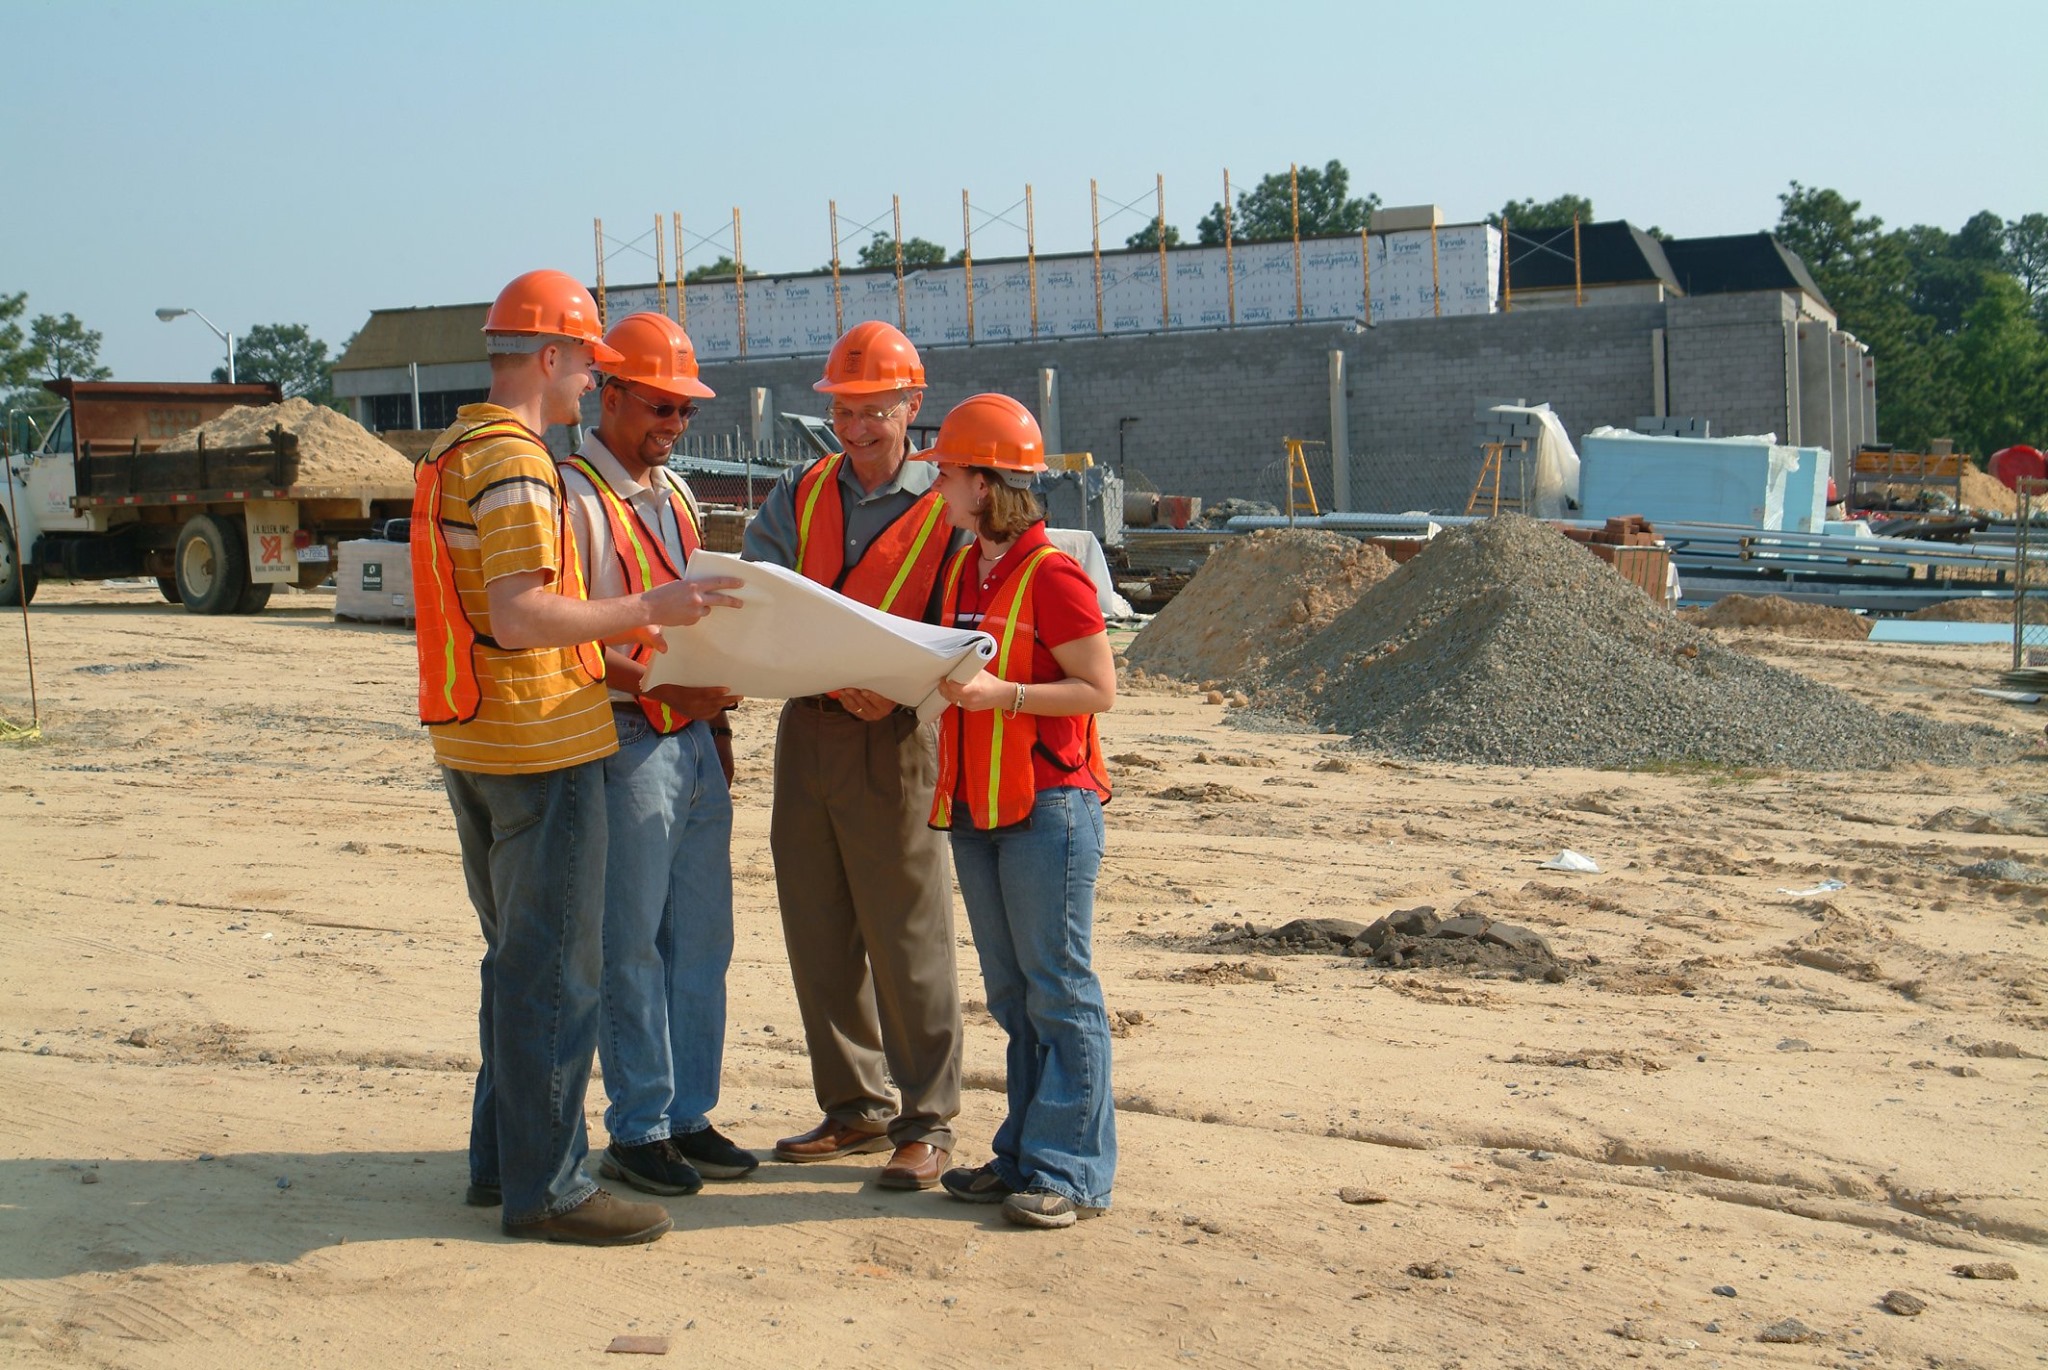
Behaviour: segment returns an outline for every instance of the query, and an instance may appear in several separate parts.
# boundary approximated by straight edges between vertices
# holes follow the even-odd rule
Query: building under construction
[[[1479,470],[1493,403],[1549,403],[1571,434],[1670,418],[1704,422],[1717,434],[1774,433],[1787,444],[1826,447],[1839,463],[1875,438],[1875,367],[1867,348],[1845,333],[1800,260],[1768,234],[1661,241],[1620,220],[1542,230],[1442,224],[1433,208],[1380,212],[1366,233],[1269,242],[959,261],[945,266],[735,277],[674,288],[668,280],[603,288],[608,317],[648,308],[682,318],[719,398],[702,405],[688,440],[692,452],[737,457],[778,451],[777,413],[823,414],[811,384],[837,332],[867,317],[900,324],[925,353],[931,386],[921,420],[932,424],[968,393],[1002,391],[1034,409],[1052,451],[1089,451],[1133,484],[1213,499],[1235,496],[1282,502],[1287,484],[1283,439],[1311,440],[1321,500],[1333,509],[1461,511]],[[480,330],[487,303],[376,310],[334,368],[335,391],[372,430],[438,429],[489,387]]]

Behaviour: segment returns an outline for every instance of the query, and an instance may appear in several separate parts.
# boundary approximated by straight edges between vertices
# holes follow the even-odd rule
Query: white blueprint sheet
[[[853,687],[874,691],[917,711],[921,719],[933,718],[947,706],[935,687],[941,679],[969,680],[994,655],[995,643],[987,633],[933,626],[886,614],[772,564],[745,561],[734,555],[701,551],[689,558],[686,580],[729,575],[746,583],[730,593],[744,603],[743,609],[715,608],[695,625],[663,629],[670,649],[654,658],[647,675],[647,685],[722,686],[749,698],[793,698]]]

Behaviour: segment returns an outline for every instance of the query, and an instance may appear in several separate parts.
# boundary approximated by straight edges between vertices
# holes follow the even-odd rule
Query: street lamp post
[[[187,314],[197,317],[224,342],[226,348],[228,381],[233,384],[236,380],[234,335],[221,329],[197,309],[164,307],[156,309],[155,314],[161,321],[169,322]]]

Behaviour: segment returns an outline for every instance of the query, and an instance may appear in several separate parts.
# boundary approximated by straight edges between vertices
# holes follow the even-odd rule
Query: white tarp
[[[1073,557],[1095,584],[1099,607],[1106,620],[1117,621],[1130,619],[1136,616],[1132,606],[1116,590],[1101,544],[1092,532],[1084,529],[1055,528],[1048,526],[1046,530],[1048,539],[1055,547]]]
[[[690,558],[686,579],[733,575],[745,583],[732,593],[745,607],[715,609],[693,626],[664,630],[670,649],[656,657],[647,674],[648,685],[723,686],[747,698],[793,698],[853,687],[874,691],[917,711],[921,720],[935,716],[947,706],[935,687],[941,679],[969,680],[994,655],[995,643],[986,633],[932,626],[883,613],[775,565],[744,561],[734,555],[701,551]]]
[[[1171,249],[1163,322],[1158,252],[1109,250],[1101,254],[1102,333],[1125,333],[1309,320],[1354,320],[1366,312],[1368,254],[1358,237],[1318,237],[1301,242],[1299,312],[1297,308],[1294,243],[1290,240],[1235,244],[1227,269],[1222,246]],[[1371,234],[1369,262],[1372,322],[1489,313],[1496,308],[1500,270],[1500,231],[1486,224]],[[909,337],[920,345],[1031,338],[1032,270],[1026,261],[1006,258],[974,264],[974,322],[968,331],[966,270],[959,265],[910,269],[904,276],[902,309]],[[747,356],[826,353],[837,336],[831,275],[748,277],[745,290]],[[1095,261],[1089,254],[1062,254],[1037,259],[1037,335],[1043,338],[1097,334]],[[712,360],[739,356],[738,293],[733,280],[706,280],[686,287],[686,327],[700,356]],[[845,327],[870,319],[898,321],[897,282],[893,271],[841,272],[840,291]],[[649,284],[611,288],[605,302],[609,319],[657,307],[655,287]]]
[[[1580,503],[1580,461],[1577,451],[1553,410],[1547,403],[1535,406],[1495,405],[1491,412],[1534,420],[1540,427],[1533,448],[1529,513],[1534,517],[1555,519],[1573,517]]]

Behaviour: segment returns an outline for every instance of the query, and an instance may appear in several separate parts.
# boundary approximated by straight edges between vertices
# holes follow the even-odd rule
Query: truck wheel
[[[175,576],[160,576],[155,578],[161,594],[166,601],[171,604],[181,604],[181,596]]]
[[[270,583],[257,583],[252,581],[246,584],[233,610],[237,614],[254,614],[260,612],[268,603],[276,586]]]
[[[205,615],[220,615],[236,612],[249,583],[246,548],[239,521],[223,516],[199,513],[188,520],[178,534],[175,556],[176,583],[182,603],[189,612]]]
[[[0,517],[0,606],[20,606],[32,602],[39,585],[40,573],[36,568],[23,566],[13,530],[4,517]]]

